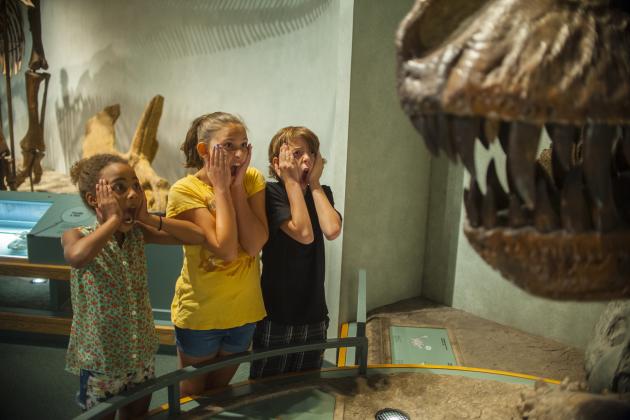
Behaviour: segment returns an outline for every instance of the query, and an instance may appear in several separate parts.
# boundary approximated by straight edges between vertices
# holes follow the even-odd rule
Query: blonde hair
[[[269,145],[268,153],[269,165],[269,175],[278,180],[279,178],[275,171],[273,163],[273,159],[279,156],[280,149],[283,144],[288,144],[292,139],[301,138],[305,140],[312,154],[317,154],[319,151],[320,142],[316,134],[306,127],[300,126],[289,126],[280,129],[273,137]]]
[[[180,149],[184,152],[186,158],[185,167],[199,169],[203,167],[204,163],[202,158],[197,151],[197,144],[200,142],[210,142],[214,133],[227,126],[235,124],[242,126],[245,131],[246,127],[242,119],[232,114],[221,112],[214,112],[214,113],[202,115],[193,121],[186,135],[186,137]]]

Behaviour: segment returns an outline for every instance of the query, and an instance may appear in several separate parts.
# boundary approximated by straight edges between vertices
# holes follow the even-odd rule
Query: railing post
[[[366,337],[363,343],[357,350],[358,358],[359,358],[358,362],[359,368],[359,374],[363,376],[367,374],[368,347],[367,339]]]
[[[356,347],[355,358],[355,362],[359,367],[359,374],[364,376],[367,372],[367,366],[368,344],[366,336],[366,272],[363,268],[359,270],[359,275],[357,291],[357,315],[356,319],[357,323],[357,330],[356,337],[363,337],[364,339],[361,345]]]
[[[169,417],[174,417],[179,415],[181,410],[180,409],[180,392],[179,386],[180,384],[179,381],[175,383],[168,386],[168,395],[169,413]]]

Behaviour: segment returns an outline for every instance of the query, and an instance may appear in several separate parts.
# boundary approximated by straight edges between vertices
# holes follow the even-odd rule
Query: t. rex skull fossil
[[[397,35],[399,96],[404,109],[434,155],[443,152],[453,161],[461,160],[472,180],[463,197],[468,219],[464,233],[483,259],[520,287],[536,295],[560,299],[606,299],[630,296],[630,67],[630,4],[619,0],[419,0],[401,24]],[[476,174],[474,150],[477,139],[486,147],[498,139],[507,157],[508,192],[499,183],[493,160],[488,165],[485,194],[481,192]],[[551,166],[545,170],[536,153],[544,129],[552,141]]]

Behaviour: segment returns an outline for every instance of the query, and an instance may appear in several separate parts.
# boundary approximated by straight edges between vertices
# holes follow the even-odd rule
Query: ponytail
[[[184,166],[187,168],[195,168],[199,169],[203,167],[204,163],[203,160],[197,151],[198,137],[198,128],[206,116],[206,115],[194,119],[186,135],[184,142],[180,148],[184,153],[186,161]]]

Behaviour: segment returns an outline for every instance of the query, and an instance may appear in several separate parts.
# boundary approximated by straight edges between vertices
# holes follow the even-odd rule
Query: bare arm
[[[320,184],[319,180],[323,171],[325,161],[318,152],[313,169],[311,172],[309,182],[320,226],[324,235],[328,240],[332,240],[338,237],[341,231],[342,222],[339,214],[331,204]]]
[[[305,244],[309,244],[313,242],[314,238],[311,221],[304,197],[304,194],[300,185],[300,174],[298,165],[288,145],[285,144],[281,146],[278,158],[274,159],[273,163],[276,173],[282,178],[287,194],[290,206],[291,218],[281,224],[280,228],[290,237],[300,243]]]
[[[238,238],[235,217],[233,208],[225,211],[220,211],[220,205],[217,203],[216,218],[205,208],[198,208],[185,211],[174,217],[176,219],[193,223],[202,230],[204,237],[203,246],[208,249],[215,255],[225,261],[232,261],[237,258],[238,248]]]
[[[249,256],[254,256],[258,254],[268,239],[269,234],[265,208],[265,191],[261,190],[252,196],[248,198],[242,185],[231,187],[234,199],[234,203],[237,220],[238,232],[238,239],[241,246]]]
[[[284,185],[286,189],[289,201],[291,215],[291,219],[287,220],[280,225],[281,230],[293,239],[302,244],[309,244],[313,242],[314,238],[311,221],[300,184],[294,180],[287,180]]]
[[[143,232],[144,238],[146,243],[166,244],[183,244],[196,245],[204,243],[205,237],[202,229],[193,223],[186,221],[163,217],[156,215],[150,214],[147,219],[139,223]]]
[[[77,268],[83,267],[93,260],[96,256],[104,247],[118,229],[122,222],[122,212],[118,203],[114,197],[110,186],[101,179],[96,186],[96,205],[95,210],[100,224],[95,231],[84,237],[78,229],[68,229],[62,236],[61,240],[65,259],[72,267]]]
[[[178,214],[175,218],[181,221],[191,222],[202,230],[204,238],[204,246],[217,256],[225,261],[233,261],[238,255],[238,235],[235,212],[230,189],[230,181],[231,175],[227,163],[226,152],[220,149],[212,148],[205,160],[206,165],[203,170],[213,187],[214,193],[215,216],[206,208],[191,209]]]
[[[249,256],[256,256],[260,251],[268,239],[269,233],[265,207],[265,194],[264,190],[257,193],[248,198],[244,185],[245,176],[251,159],[252,145],[247,146],[247,155],[243,163],[239,168],[235,176],[231,186],[231,190],[237,219],[238,233],[238,238],[240,245]]]
[[[142,193],[143,200],[138,210],[136,219],[143,232],[144,239],[146,243],[168,244],[188,244],[195,245],[203,243],[205,239],[204,234],[200,227],[188,221],[167,218],[153,214],[149,214],[147,208],[146,197],[143,190]]]

